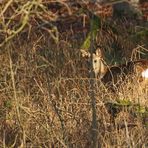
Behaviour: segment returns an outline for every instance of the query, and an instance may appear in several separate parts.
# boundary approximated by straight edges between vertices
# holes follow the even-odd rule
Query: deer
[[[116,91],[115,89],[119,87],[122,84],[126,83],[126,80],[130,79],[129,78],[135,79],[138,83],[143,82],[147,82],[148,80],[148,60],[144,59],[141,59],[127,62],[123,64],[118,65],[108,66],[104,59],[101,48],[97,48],[95,52],[94,54],[93,52],[92,61],[93,71],[95,74],[95,78],[100,80],[109,90]],[[82,51],[83,56],[85,56],[90,57],[90,53],[89,53]]]

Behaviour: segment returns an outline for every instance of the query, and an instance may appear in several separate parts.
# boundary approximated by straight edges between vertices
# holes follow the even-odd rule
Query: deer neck
[[[107,63],[106,65],[105,61],[101,60],[100,65],[100,79],[102,79],[107,71]]]

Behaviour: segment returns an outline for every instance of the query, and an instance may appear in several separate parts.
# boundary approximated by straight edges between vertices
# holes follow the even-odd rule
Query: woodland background
[[[102,47],[105,59],[109,65],[124,63],[126,61],[143,58],[148,59],[147,51],[148,47],[148,2],[145,0],[105,0],[93,2],[89,0],[29,0],[1,0],[0,3],[0,146],[3,147],[148,147],[148,88],[142,88],[137,85],[127,84],[122,91],[118,92],[116,96],[108,91],[100,85],[97,85],[94,90],[96,106],[92,106],[92,101],[89,93],[91,88],[90,79],[88,76],[88,59],[82,57],[80,49],[89,50],[91,41],[91,33],[95,35],[94,48],[98,45]],[[94,124],[93,121],[93,108],[96,112],[96,119]],[[93,125],[96,126],[97,132],[93,133]],[[132,91],[128,89],[130,87]]]

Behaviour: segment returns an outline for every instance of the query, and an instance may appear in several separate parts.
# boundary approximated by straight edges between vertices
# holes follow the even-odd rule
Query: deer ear
[[[83,57],[88,57],[89,58],[90,57],[90,53],[88,51],[81,49],[82,58]]]
[[[99,57],[102,55],[101,50],[99,47],[97,50],[96,48],[96,56],[100,56]]]

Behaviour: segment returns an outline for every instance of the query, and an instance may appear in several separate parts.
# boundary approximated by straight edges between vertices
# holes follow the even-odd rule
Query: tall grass
[[[92,123],[91,118],[92,111],[91,102],[89,95],[90,87],[90,83],[88,65],[88,59],[82,58],[79,47],[83,42],[85,32],[76,32],[74,25],[70,30],[65,30],[61,31],[52,21],[56,21],[56,17],[49,7],[51,6],[51,2],[31,1],[23,1],[19,3],[18,1],[3,2],[0,15],[2,16],[0,37],[1,35],[0,44],[1,49],[0,54],[0,130],[0,146],[5,147],[92,147],[91,127]],[[116,89],[116,93],[110,92],[99,80],[95,79],[95,86],[96,108],[98,120],[99,130],[98,142],[101,147],[145,147],[148,145],[147,118],[147,95],[147,85],[140,85],[135,82],[124,85],[121,90]],[[114,38],[119,39],[118,45],[124,45],[123,50],[128,46],[132,48],[135,43],[129,39],[128,42],[132,43],[126,46],[124,40],[122,43],[121,36],[116,36],[109,26],[104,25],[102,30],[98,32],[98,43],[104,45],[105,52],[109,55],[113,51],[109,46],[118,40]],[[64,7],[66,12],[70,13],[69,5],[56,1],[59,5]],[[125,27],[119,30],[119,32],[126,31]],[[46,26],[44,29],[41,27],[40,22]],[[108,31],[112,31],[112,36]],[[45,24],[48,20],[50,23]],[[60,31],[57,33],[58,28]],[[66,21],[64,23],[68,25]]]

